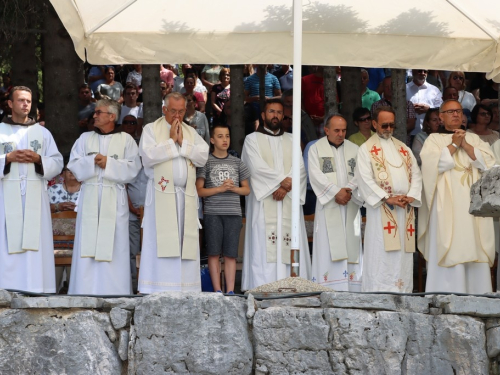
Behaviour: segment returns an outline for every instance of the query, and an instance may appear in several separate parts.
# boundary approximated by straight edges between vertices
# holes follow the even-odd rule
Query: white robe
[[[335,195],[343,188],[347,187],[353,190],[352,199],[354,203],[361,205],[356,196],[357,185],[354,179],[348,181],[344,151],[344,144],[338,148],[331,146],[333,152],[336,169],[337,185],[333,184],[321,170],[316,143],[309,150],[308,162],[309,179],[316,194],[324,192],[318,196],[315,213],[312,267],[312,281],[322,285],[330,287],[338,291],[361,291],[363,259],[361,243],[359,249],[359,263],[348,263],[347,259],[336,261],[332,261],[330,249],[326,218],[324,213],[323,206],[335,199]],[[343,227],[335,230],[340,236],[345,230],[347,215],[347,206],[340,205],[339,207],[343,220]],[[360,223],[360,215],[356,218]],[[334,230],[329,228],[333,236]]]
[[[38,251],[27,251],[23,253],[8,254],[3,185],[5,161],[5,155],[0,155],[0,289],[15,289],[39,293],[56,293],[55,278],[55,268],[50,204],[46,187],[41,190],[41,216],[40,245]],[[63,158],[59,152],[51,134],[47,129],[43,128],[43,147],[41,155],[44,174],[43,178],[46,182],[59,174],[63,167]],[[27,126],[11,125],[13,130],[13,139],[17,144],[19,150],[28,148]],[[27,164],[19,162],[19,177],[27,176]],[[26,180],[20,182],[22,192],[26,185]],[[26,195],[22,195],[23,211],[25,203]]]
[[[376,182],[372,169],[371,159],[365,145],[362,145],[358,153],[357,164],[355,175],[358,185],[359,193],[364,201],[367,213],[364,242],[364,258],[362,288],[363,292],[379,291],[396,292],[412,292],[413,286],[413,253],[404,252],[405,230],[400,230],[400,240],[403,250],[391,251],[385,251],[381,213],[382,200],[387,194]],[[422,181],[421,172],[412,153],[412,181],[410,186],[404,167],[395,168],[387,163],[392,178],[394,195],[406,195],[415,199],[411,205],[418,208],[421,204],[421,195]],[[402,160],[394,144],[391,140],[380,139],[380,143],[387,161],[393,165],[397,166],[401,165]],[[396,218],[399,228],[406,228],[405,215],[405,210],[396,206]]]
[[[438,222],[438,205],[437,200],[439,194],[435,192],[430,215],[428,228],[429,232],[426,239],[426,245],[430,248],[427,266],[426,292],[447,292],[481,294],[491,292],[492,290],[490,267],[488,263],[476,262],[471,262],[461,263],[451,267],[442,267],[438,265],[438,256],[435,244],[437,244],[438,238],[437,234]],[[466,216],[455,220],[465,220],[470,221],[470,233],[466,236],[468,241],[470,241],[468,248],[472,246],[479,248],[477,244],[480,240],[476,234],[474,217],[468,214],[469,201],[463,204],[463,212]],[[447,148],[442,150],[438,165],[438,175],[442,175],[445,172],[455,167],[455,161]],[[474,148],[474,153],[476,157],[475,161],[470,160],[472,167],[482,170],[488,169],[480,149]],[[458,180],[454,184],[461,184]]]
[[[251,191],[246,200],[246,228],[242,280],[242,290],[250,290],[264,284],[276,281],[290,276],[290,265],[282,263],[281,256],[281,241],[277,241],[277,263],[267,263],[264,204],[263,200],[279,188],[281,182],[287,177],[291,177],[291,172],[285,173],[282,160],[283,154],[282,145],[283,137],[293,137],[288,132],[279,137],[267,136],[274,159],[274,169],[270,168],[260,155],[256,132],[245,137],[241,160],[247,165],[251,174],[250,181]],[[310,280],[311,270],[311,263],[304,219],[301,206],[300,211],[300,231],[299,235],[300,261],[300,277]],[[306,189],[306,174],[302,157],[300,167],[301,174],[300,182],[292,181],[292,188],[299,188],[301,193],[301,205],[304,204]],[[282,214],[282,202],[277,202],[277,238],[282,238],[281,228]],[[291,190],[288,194],[291,199]]]
[[[194,145],[184,138],[181,147],[171,139],[159,142],[155,141],[153,122],[144,128],[140,143],[140,153],[144,166],[144,170],[149,180],[148,184],[143,224],[143,239],[138,287],[141,293],[151,293],[165,291],[201,291],[200,265],[199,258],[199,244],[197,251],[197,260],[184,260],[179,257],[166,257],[158,258],[157,253],[157,243],[155,211],[155,197],[153,185],[154,173],[153,167],[157,164],[173,159],[173,182],[176,189],[176,199],[179,239],[182,243],[184,231],[184,191],[187,181],[187,167],[186,158],[192,161],[196,167],[204,166],[208,158],[209,146],[196,132],[194,136]]]
[[[134,179],[139,172],[141,167],[137,144],[131,136],[127,136],[123,159],[107,158],[106,168],[102,169],[95,164],[94,160],[96,155],[86,155],[85,148],[88,138],[94,132],[88,132],[81,135],[73,146],[68,166],[78,181],[83,182],[79,198],[77,210],[77,218],[69,288],[68,294],[122,295],[131,294],[131,282],[129,244],[129,213],[128,202],[124,185]],[[114,240],[114,247],[111,262],[97,261],[93,258],[82,258],[80,254],[81,248],[82,216],[84,198],[86,193],[85,181],[97,175],[98,183],[102,183],[104,178],[116,183],[116,197],[117,201],[116,224]],[[99,153],[106,156],[112,135],[99,135]],[[99,186],[98,195],[98,207],[100,207],[103,186]]]

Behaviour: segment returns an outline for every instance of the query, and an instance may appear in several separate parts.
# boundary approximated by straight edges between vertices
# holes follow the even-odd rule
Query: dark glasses
[[[382,129],[384,129],[385,130],[390,128],[393,129],[397,126],[396,125],[395,123],[386,123],[388,124],[384,124],[380,125]]]
[[[455,74],[452,78],[454,79],[452,80],[459,80],[463,81],[464,79],[464,77],[456,75]]]
[[[123,120],[122,125],[137,125],[137,121],[124,121]]]

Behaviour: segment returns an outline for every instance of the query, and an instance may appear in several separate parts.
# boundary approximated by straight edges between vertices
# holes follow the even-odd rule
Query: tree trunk
[[[156,121],[161,115],[161,103],[162,101],[160,87],[160,81],[159,66],[156,64],[143,65],[142,68],[143,110],[144,116],[144,125]]]
[[[334,66],[324,67],[324,90],[325,112],[325,118],[332,114],[339,113],[338,110],[337,96],[336,73]]]
[[[38,96],[37,77],[37,72],[35,48],[36,48],[36,33],[25,33],[24,38],[12,44],[12,84],[15,86],[26,86],[32,90],[32,104],[30,116],[36,119],[36,112],[39,95]]]
[[[341,83],[342,95],[342,111],[341,111],[347,122],[347,137],[354,133],[358,132],[359,130],[355,125],[352,119],[352,115],[355,108],[361,107],[361,77],[360,68],[356,67],[342,67],[342,79]]]
[[[243,65],[232,65],[230,70],[231,94],[230,98],[231,108],[231,149],[235,150],[240,156],[241,153],[245,136],[245,125],[244,102],[244,88],[243,69]]]
[[[258,66],[259,80],[259,94],[260,98],[259,103],[260,101],[260,106],[261,112],[264,108],[265,102],[266,101],[265,88],[265,76],[267,71],[267,67],[264,65],[260,65]],[[260,113],[259,116],[260,118]]]
[[[399,139],[401,142],[406,143],[407,137],[407,120],[406,97],[406,73],[404,69],[392,69],[392,93],[393,91],[392,100],[392,106],[396,113],[396,127],[393,134],[395,138]]]
[[[71,39],[49,1],[46,2],[48,9],[45,15],[45,26],[46,32],[43,36],[43,50],[44,72],[43,77],[44,81],[45,115],[46,126],[51,132],[61,153],[68,156],[74,143],[81,133],[78,124],[78,86],[84,82],[84,75],[83,62],[78,58]]]

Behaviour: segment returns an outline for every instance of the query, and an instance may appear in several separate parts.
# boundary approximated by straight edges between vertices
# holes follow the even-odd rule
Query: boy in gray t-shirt
[[[226,281],[226,290],[228,294],[234,294],[234,289],[236,270],[236,262],[239,240],[239,235],[242,223],[241,216],[240,195],[248,195],[250,191],[249,182],[250,172],[244,163],[239,159],[228,154],[228,150],[230,143],[230,136],[229,127],[222,125],[216,125],[210,130],[211,136],[210,141],[213,146],[213,150],[205,166],[197,169],[197,176],[196,185],[199,196],[204,198],[204,219],[209,271],[215,292],[221,292],[219,272],[219,259],[221,252],[224,257]]]

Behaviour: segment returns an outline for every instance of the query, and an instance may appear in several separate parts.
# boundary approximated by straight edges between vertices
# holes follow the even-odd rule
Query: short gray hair
[[[439,112],[441,113],[445,105],[450,102],[455,102],[460,105],[463,110],[463,108],[461,104],[458,100],[453,99],[449,99],[447,100],[446,100],[441,104],[439,108]]]
[[[361,69],[361,73],[366,73],[369,79],[369,74],[367,70],[363,68]]]
[[[109,112],[117,117],[115,119],[115,124],[119,121],[121,112],[121,106],[117,101],[110,99],[101,99],[97,101],[96,106],[97,107],[107,107]]]
[[[185,107],[186,105],[187,107],[187,102],[186,97],[182,94],[178,92],[172,92],[165,97],[164,102],[164,106],[167,107],[168,107],[169,101],[171,98],[177,100],[184,100]]]

